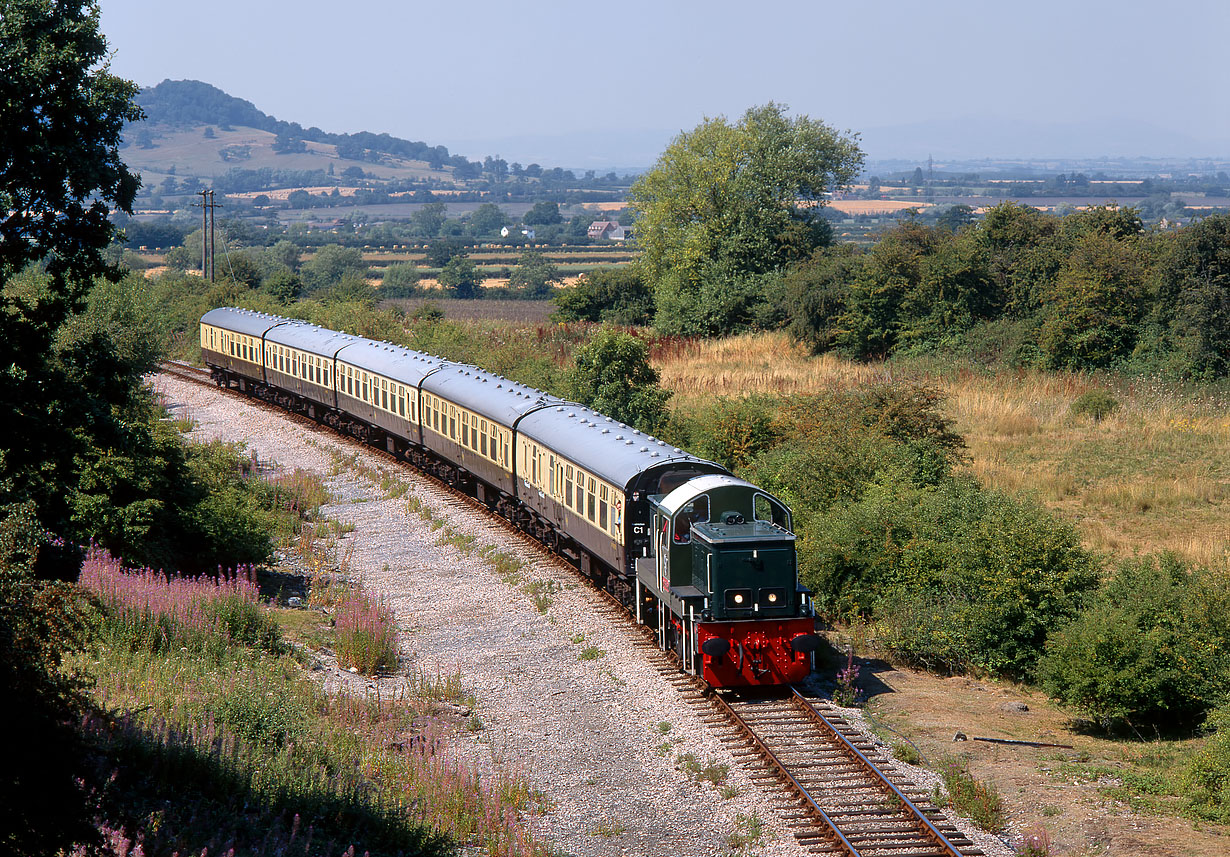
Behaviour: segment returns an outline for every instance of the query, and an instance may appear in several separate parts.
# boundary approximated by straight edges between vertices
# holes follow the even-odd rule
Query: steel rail
[[[790,786],[818,816],[838,843],[852,857],[861,857],[861,852],[850,841],[831,818],[818,804],[807,789],[790,771],[787,767],[746,722],[718,693],[710,692],[709,697],[723,713],[727,715],[745,735],[772,764],[787,781]]]
[[[868,772],[901,801],[903,805],[923,827],[924,833],[953,857],[962,857],[961,853],[916,805],[860,750],[823,714],[814,707],[796,688],[791,687],[793,697],[815,721],[827,728],[849,754],[855,756]]]

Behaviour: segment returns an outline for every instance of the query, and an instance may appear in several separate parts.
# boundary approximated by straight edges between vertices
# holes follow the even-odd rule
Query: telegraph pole
[[[202,209],[203,222],[202,229],[202,278],[210,282],[215,282],[214,256],[215,248],[214,232],[215,222],[215,210],[217,205],[214,201],[214,190],[202,190],[198,192],[202,197],[202,203],[199,204]]]

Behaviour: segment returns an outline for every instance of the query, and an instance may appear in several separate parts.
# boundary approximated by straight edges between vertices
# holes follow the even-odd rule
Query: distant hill
[[[166,81],[140,92],[136,100],[145,112],[145,120],[127,125],[124,131],[124,161],[142,174],[145,187],[151,188],[172,178],[187,188],[196,179],[226,191],[325,183],[325,176],[342,176],[345,171],[383,181],[430,181],[447,184],[480,176],[484,165],[450,153],[447,148],[375,133],[336,134],[271,117],[252,104],[199,80]]]
[[[364,132],[353,134],[332,134],[315,127],[305,129],[298,123],[279,120],[261,111],[250,102],[230,95],[207,83],[189,80],[177,81],[166,80],[154,87],[142,90],[136,100],[146,113],[145,123],[179,129],[204,125],[217,125],[225,129],[231,126],[245,126],[275,134],[283,152],[304,151],[303,141],[335,145],[339,158],[380,162],[382,155],[427,162],[434,170],[450,165],[464,174],[482,168],[462,156],[451,155],[446,147],[429,145],[421,141],[411,141],[389,135]]]

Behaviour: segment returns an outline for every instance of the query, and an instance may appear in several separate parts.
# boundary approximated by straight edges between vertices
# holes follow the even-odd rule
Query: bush
[[[1095,422],[1099,422],[1116,411],[1119,407],[1119,402],[1112,394],[1104,390],[1092,390],[1081,395],[1073,402],[1069,409],[1069,414],[1074,417],[1088,416]]]
[[[1198,751],[1189,763],[1184,776],[1187,788],[1188,811],[1197,817],[1221,823],[1230,823],[1230,702],[1225,702],[1208,716],[1204,725],[1212,732],[1205,746]]]
[[[626,325],[646,325],[650,323],[654,310],[653,294],[637,267],[630,266],[598,268],[582,275],[576,285],[559,290],[552,299],[557,308],[553,319],[561,321],[584,321]]]
[[[862,500],[810,520],[804,528],[799,570],[823,611],[839,615],[864,615],[873,620],[880,646],[904,662],[951,671],[974,669],[995,675],[1022,677],[1032,674],[1050,628],[1077,613],[1084,593],[1096,586],[1100,570],[1095,559],[1081,547],[1075,531],[1034,501],[982,489],[970,479],[951,479],[934,486],[914,486],[890,473],[873,484]]]
[[[1220,575],[1201,567],[1191,567],[1172,554],[1125,560],[1085,612],[1049,638],[1039,672],[1045,690],[1063,703],[1085,713],[1107,729],[1120,722],[1176,727],[1193,724],[1230,692],[1230,667],[1223,654],[1230,649],[1230,590]]]
[[[419,282],[421,276],[416,266],[408,263],[397,263],[389,266],[385,270],[378,292],[380,299],[403,298],[415,297],[420,293]]]
[[[753,395],[739,398],[721,397],[703,413],[693,418],[695,426],[690,438],[689,447],[697,455],[718,462],[734,472],[744,468],[757,456],[773,447],[781,439],[776,421],[777,401],[768,396]]]

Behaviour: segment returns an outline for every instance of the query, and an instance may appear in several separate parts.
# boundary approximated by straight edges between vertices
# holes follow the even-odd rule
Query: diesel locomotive
[[[315,326],[303,321],[235,308],[218,308],[201,317],[200,340],[203,356],[215,382],[291,410],[384,449],[466,492],[555,551],[620,601],[638,622],[654,628],[661,648],[676,651],[684,669],[715,687],[765,686],[798,682],[808,677],[818,643],[808,591],[799,584],[790,510],[774,496],[728,471],[595,411],[477,368],[390,344]]]

